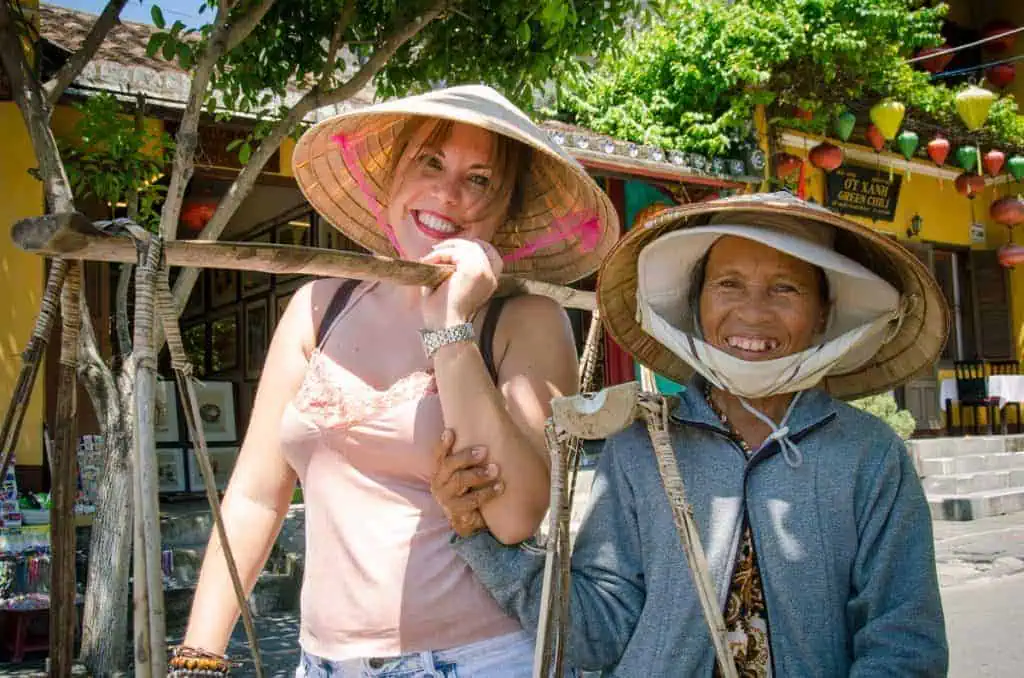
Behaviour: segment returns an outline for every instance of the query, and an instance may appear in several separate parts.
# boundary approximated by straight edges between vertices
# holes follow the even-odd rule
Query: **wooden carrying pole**
[[[167,265],[197,268],[215,268],[258,272],[352,278],[390,282],[405,285],[437,286],[451,274],[452,267],[426,264],[361,253],[284,245],[203,241],[170,241],[163,247]],[[106,230],[101,230],[80,212],[28,218],[17,222],[10,235],[17,246],[27,252],[48,256],[93,261],[132,263],[136,261],[136,241],[131,238],[106,232],[119,229],[118,222],[110,222]],[[522,292],[551,297],[567,308],[596,309],[596,294],[550,283],[503,276],[499,290],[500,295]],[[151,236],[144,233],[137,236],[144,245]]]

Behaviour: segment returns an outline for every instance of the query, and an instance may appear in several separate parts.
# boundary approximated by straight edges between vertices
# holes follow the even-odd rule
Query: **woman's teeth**
[[[448,234],[455,233],[460,229],[454,223],[437,215],[420,212],[418,216],[419,221],[425,226],[431,230]]]
[[[768,352],[778,348],[779,342],[773,339],[760,339],[735,336],[731,336],[726,339],[727,344],[731,347],[750,352]]]

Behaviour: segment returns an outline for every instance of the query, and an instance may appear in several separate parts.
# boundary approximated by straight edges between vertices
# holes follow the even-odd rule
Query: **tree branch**
[[[93,25],[85,39],[76,52],[69,58],[52,79],[45,84],[44,89],[48,105],[53,108],[66,89],[78,76],[84,68],[91,60],[113,26],[119,22],[119,16],[127,0],[110,0]]]
[[[55,140],[49,126],[50,108],[41,86],[28,63],[16,23],[6,0],[0,0],[0,60],[7,74],[15,101],[19,108],[30,136],[50,210],[54,212],[74,211],[73,196]]]
[[[230,52],[247,38],[264,17],[276,0],[262,0],[259,5],[252,9],[243,16],[232,22],[230,30],[227,37],[227,43],[226,52]]]
[[[213,216],[198,236],[199,240],[217,240],[243,200],[252,189],[264,166],[286,137],[307,114],[319,107],[347,100],[360,91],[386,64],[399,48],[418,34],[423,28],[440,15],[451,0],[435,0],[430,7],[410,22],[397,29],[386,37],[370,59],[347,81],[337,88],[321,94],[321,85],[325,83],[326,77],[301,99],[261,142],[220,202]],[[174,283],[173,294],[176,313],[180,314],[187,302],[199,274],[198,269],[183,269]],[[158,334],[158,345],[162,345],[162,334]],[[344,19],[339,19],[339,27]]]
[[[338,52],[340,48],[342,39],[355,14],[355,0],[346,0],[338,21],[335,26],[329,45],[323,70],[321,74],[321,83],[330,83],[334,72],[336,68],[335,64]]]

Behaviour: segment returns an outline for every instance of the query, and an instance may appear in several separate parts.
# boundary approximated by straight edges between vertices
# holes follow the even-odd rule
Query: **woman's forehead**
[[[754,268],[761,270],[771,269],[799,275],[816,276],[816,266],[808,262],[754,240],[729,235],[718,238],[708,251],[708,272],[723,269],[733,269],[740,270]]]
[[[416,148],[421,147],[445,154],[457,154],[462,158],[481,164],[489,164],[491,160],[495,141],[493,133],[477,126],[464,123],[435,120],[422,125],[413,136],[411,147]]]

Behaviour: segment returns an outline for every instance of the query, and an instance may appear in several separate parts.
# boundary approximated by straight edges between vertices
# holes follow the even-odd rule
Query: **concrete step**
[[[1015,487],[1024,487],[1024,468],[1014,469],[945,475],[936,475],[925,478],[922,482],[926,493],[947,495],[1004,489]]]
[[[1016,452],[1005,452],[989,454],[968,454],[953,456],[921,459],[916,461],[919,475],[926,478],[941,475],[946,476],[960,474],[1007,470],[1024,469],[1024,454]]]
[[[1012,487],[1010,488],[973,492],[953,495],[929,494],[928,501],[933,520],[966,521],[1024,511],[1024,487]]]
[[[969,437],[949,437],[918,439],[911,440],[907,442],[908,449],[916,458],[921,460],[979,454],[990,454],[1016,451],[1019,447],[1018,442],[1010,439],[1024,436],[971,436]]]

